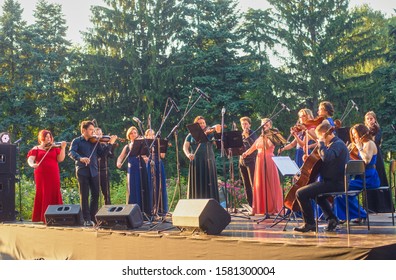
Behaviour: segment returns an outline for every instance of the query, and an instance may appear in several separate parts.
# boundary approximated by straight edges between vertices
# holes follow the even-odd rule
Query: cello
[[[284,206],[291,210],[295,212],[300,210],[299,205],[296,200],[296,193],[298,189],[311,183],[317,180],[322,161],[319,154],[318,150],[320,145],[317,145],[311,153],[303,164],[300,171],[300,176],[296,182],[289,191],[286,195],[284,202]],[[325,137],[333,132],[335,128],[331,127],[325,134]]]

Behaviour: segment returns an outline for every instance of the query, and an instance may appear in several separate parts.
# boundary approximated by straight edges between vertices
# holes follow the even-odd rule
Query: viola
[[[350,158],[353,160],[358,160],[360,159],[358,154],[359,152],[355,144],[353,143],[352,143],[348,145],[349,155],[350,153]]]

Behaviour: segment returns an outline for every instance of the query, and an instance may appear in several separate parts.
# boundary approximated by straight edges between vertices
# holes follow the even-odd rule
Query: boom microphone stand
[[[184,113],[179,121],[173,128],[169,134],[165,137],[165,140],[169,139],[169,138],[173,133],[175,138],[176,152],[176,159],[177,173],[178,171],[177,178],[177,185],[170,205],[169,206],[169,210],[173,204],[176,194],[176,190],[179,194],[179,198],[181,195],[180,172],[180,166],[178,152],[178,129],[185,118],[189,113],[195,106],[200,99],[203,98],[208,101],[210,101],[202,94],[200,94],[190,107],[187,106]],[[191,94],[194,93],[192,89]]]

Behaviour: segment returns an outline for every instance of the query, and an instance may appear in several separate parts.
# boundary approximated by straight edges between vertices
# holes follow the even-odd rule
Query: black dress
[[[368,210],[378,213],[387,213],[393,211],[393,207],[391,203],[391,192],[388,190],[381,190],[375,191],[376,190],[367,192],[368,206]],[[380,180],[380,186],[389,186],[388,181],[386,174],[384,162],[382,152],[380,147],[382,140],[382,132],[379,127],[377,131],[373,136],[378,150],[377,155],[376,169],[378,173]]]
[[[199,145],[192,136],[191,134],[188,134],[185,141],[190,143],[190,147],[192,153],[196,151],[195,157],[190,163],[189,167],[188,186],[187,196],[189,199],[193,199],[212,198],[219,201],[219,197],[217,177],[215,158],[213,148],[213,143],[210,141],[203,143]],[[211,140],[213,135],[209,134],[208,137]]]

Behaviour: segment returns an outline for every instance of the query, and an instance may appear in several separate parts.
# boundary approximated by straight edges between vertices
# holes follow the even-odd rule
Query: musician
[[[284,151],[289,150],[296,147],[295,162],[300,169],[303,164],[303,157],[305,153],[306,147],[306,141],[308,141],[308,150],[307,154],[309,154],[311,149],[316,145],[316,142],[312,139],[316,139],[315,130],[316,126],[311,124],[305,125],[308,121],[314,119],[312,111],[310,109],[304,108],[299,111],[298,114],[299,119],[298,124],[290,129],[290,132],[294,139],[291,143],[278,150],[278,155]]]
[[[162,215],[168,213],[168,198],[166,186],[166,175],[164,166],[164,162],[158,157],[158,145],[153,144],[151,151],[147,165],[146,164],[148,175],[148,181],[149,187],[153,193],[153,207],[154,205],[153,213]],[[147,129],[145,132],[145,139],[155,139],[155,131],[152,129]],[[165,158],[165,153],[160,153],[161,159]],[[158,141],[158,137],[155,141]]]
[[[253,197],[252,188],[254,180],[255,160],[256,162],[257,151],[255,151],[247,157],[240,156],[238,165],[240,173],[244,187],[245,192],[245,196],[250,207],[252,207],[253,203]],[[242,133],[243,145],[245,150],[248,150],[256,140],[258,138],[256,134],[251,130],[251,119],[247,116],[240,118],[240,123],[243,131]]]
[[[377,119],[375,112],[370,111],[365,114],[364,120],[364,124],[368,127],[370,136],[372,136],[378,150],[377,155],[377,161],[375,165],[380,179],[380,186],[389,186],[389,185],[385,169],[383,154],[381,149],[382,139],[382,131]],[[389,212],[393,211],[393,205],[390,204],[390,196],[392,196],[391,191],[383,191],[379,192],[375,191],[367,192],[368,206],[369,209],[375,212]]]
[[[108,149],[107,148],[107,152],[100,156],[98,156],[98,163],[99,179],[99,183],[102,194],[104,199],[104,204],[106,205],[110,205],[111,203],[110,190],[110,178],[109,167],[108,163],[110,158],[114,158],[114,151],[117,145],[115,144]],[[101,128],[100,127],[96,127],[93,134],[100,138],[104,135]],[[109,145],[105,143],[100,143],[98,144],[104,146]]]
[[[77,180],[78,180],[80,199],[80,203],[84,220],[84,226],[94,226],[95,216],[98,210],[99,187],[98,157],[103,155],[111,148],[118,136],[112,135],[108,143],[108,146],[104,147],[100,145],[98,139],[94,135],[94,123],[91,121],[82,121],[80,127],[81,135],[73,140],[68,154],[70,158],[74,160],[75,164]]]
[[[318,109],[318,116],[321,117],[322,117],[329,122],[331,126],[335,127],[335,123],[332,117],[333,117],[334,113],[334,108],[331,102],[327,101],[324,101],[320,103]]]
[[[366,189],[374,189],[380,187],[380,180],[375,166],[377,161],[377,157],[378,151],[376,145],[369,135],[369,129],[363,124],[355,124],[350,130],[350,138],[352,141],[348,149],[353,151],[353,148],[356,148],[358,158],[365,162]],[[358,219],[354,222],[360,222],[362,218],[365,221],[367,214],[366,212],[361,206],[359,210],[359,205],[357,196],[348,196],[349,212],[349,219]],[[336,212],[337,217],[342,220],[346,220],[346,213],[345,196],[335,198]],[[361,190],[363,187],[363,180],[360,176],[355,176],[357,177],[349,182],[349,190]]]
[[[151,216],[152,211],[152,193],[148,183],[148,178],[146,164],[148,157],[139,153],[141,152],[136,150],[137,154],[132,154],[133,145],[136,144],[136,140],[143,140],[143,138],[139,136],[138,130],[134,125],[128,128],[126,134],[126,138],[131,142],[124,146],[124,147],[117,159],[117,167],[121,168],[126,159],[128,163],[127,172],[127,181],[126,204],[138,204],[140,208],[147,216]]]
[[[318,141],[318,150],[322,163],[319,170],[321,181],[312,183],[298,189],[296,193],[296,198],[302,212],[304,221],[304,225],[293,229],[296,231],[302,232],[315,231],[316,228],[313,209],[310,202],[319,194],[336,191],[344,191],[344,183],[345,165],[349,159],[349,153],[348,149],[343,141],[332,133],[333,127],[327,122],[323,122],[316,127],[315,131]],[[318,204],[321,208],[328,222],[326,229],[328,231],[334,231],[339,222],[337,218],[334,214],[326,197],[318,197]]]
[[[221,126],[217,124],[213,130],[207,127],[205,119],[203,116],[198,116],[194,119],[194,123],[198,123],[201,129],[205,132],[209,141],[198,144],[196,140],[192,137],[191,133],[186,136],[183,146],[183,150],[186,156],[190,161],[188,179],[188,185],[187,196],[189,199],[212,198],[219,201],[219,197],[217,177],[215,158],[213,149],[214,129],[217,133],[221,133]]]
[[[279,212],[283,205],[283,197],[281,189],[279,176],[277,168],[272,158],[274,155],[274,150],[275,146],[267,136],[267,133],[271,135],[272,122],[269,118],[264,118],[260,121],[263,126],[263,131],[261,137],[259,137],[247,151],[242,154],[242,157],[245,158],[257,150],[258,150],[255,167],[253,186],[253,214],[275,214]]]
[[[49,130],[41,130],[38,134],[38,145],[32,148],[27,155],[27,161],[30,167],[34,168],[34,177],[36,188],[36,192],[34,200],[34,205],[32,215],[32,222],[45,222],[45,212],[49,205],[54,205],[63,204],[60,185],[60,172],[58,163],[62,162],[65,157],[66,142],[62,141],[60,147],[53,147],[54,140],[52,134]]]
[[[382,139],[382,131],[378,122],[377,119],[375,112],[371,111],[370,111],[365,114],[365,118],[364,123],[369,130],[369,134],[373,137],[373,140],[375,143],[378,151],[377,156],[376,168],[380,179],[380,185],[383,186],[388,186],[388,180],[386,175],[383,157],[381,149]]]

